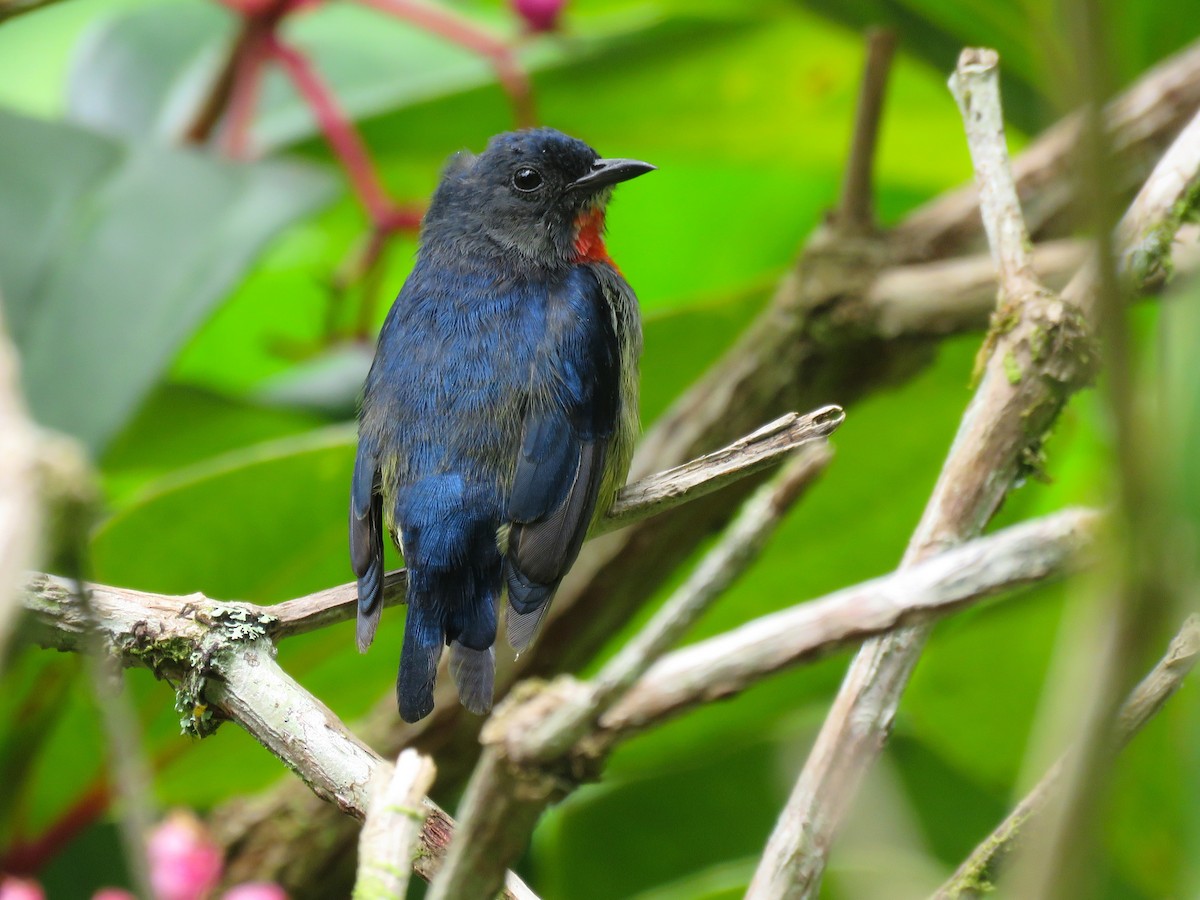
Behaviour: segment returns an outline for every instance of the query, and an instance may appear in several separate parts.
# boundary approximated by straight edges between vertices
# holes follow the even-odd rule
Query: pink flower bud
[[[196,817],[187,811],[177,811],[172,813],[153,830],[147,846],[151,882],[157,900],[202,900],[216,884],[220,877],[222,868],[221,852]]]
[[[137,900],[134,894],[126,890],[117,888],[103,888],[94,893],[92,900]]]
[[[44,900],[45,896],[43,890],[38,882],[9,876],[0,875],[0,900]]]
[[[235,886],[222,895],[222,900],[288,900],[288,896],[282,887],[276,884],[267,882],[251,882]]]
[[[511,7],[525,22],[530,31],[537,32],[547,32],[555,29],[566,0],[510,0]]]

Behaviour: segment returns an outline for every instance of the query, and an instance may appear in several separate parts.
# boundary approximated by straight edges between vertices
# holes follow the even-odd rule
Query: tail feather
[[[443,631],[440,624],[430,618],[421,606],[409,603],[406,625],[397,683],[397,695],[400,714],[403,720],[410,723],[415,723],[430,713],[434,705],[434,689],[439,661],[444,643]]]
[[[357,577],[358,601],[356,640],[359,651],[364,653],[373,641],[382,611],[384,550],[383,545],[381,481],[377,462],[364,441],[359,447],[352,481],[349,526],[349,538],[352,567]]]
[[[460,701],[467,710],[476,715],[484,715],[491,711],[493,701],[495,662],[494,645],[482,650],[476,650],[465,646],[456,640],[451,642],[449,649],[449,668],[459,694]]]
[[[559,580],[557,579],[548,584],[539,583],[528,577],[517,568],[510,558],[505,565],[505,579],[507,583],[510,605],[519,613],[530,613],[549,603],[558,587]]]
[[[432,711],[434,681],[442,646],[451,645],[450,663],[463,705],[475,712],[486,712],[491,705],[494,666],[492,648],[495,640],[502,581],[502,562],[496,540],[496,522],[490,518],[468,515],[469,511],[488,507],[472,496],[460,477],[436,476],[418,481],[397,497],[397,519],[401,524],[408,574],[408,616],[398,684],[400,712],[405,721],[414,722]]]
[[[358,579],[358,593],[359,599],[356,626],[356,643],[360,653],[366,652],[373,641],[382,614],[383,574],[383,562],[381,556],[370,562],[365,572]]]

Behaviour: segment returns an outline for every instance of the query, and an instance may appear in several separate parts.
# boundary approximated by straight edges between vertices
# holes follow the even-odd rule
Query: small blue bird
[[[478,157],[462,151],[449,160],[424,220],[417,262],[386,318],[364,390],[350,508],[350,553],[358,584],[357,642],[361,652],[371,645],[382,610],[384,528],[392,535],[408,567],[407,616],[397,687],[400,715],[412,723],[431,712],[436,672],[444,645],[462,704],[477,715],[490,711],[493,696],[494,648],[501,599],[507,589],[507,639],[518,653],[532,642],[560,581],[576,559],[592,520],[606,511],[626,478],[637,428],[637,370],[642,340],[636,296],[607,254],[603,240],[606,206],[614,185],[654,169],[642,161],[600,158],[588,145],[549,128],[498,134]]]

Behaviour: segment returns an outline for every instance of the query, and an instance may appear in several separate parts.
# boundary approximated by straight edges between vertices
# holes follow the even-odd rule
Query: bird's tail
[[[493,646],[497,627],[497,610],[501,592],[502,564],[496,541],[496,525],[489,520],[469,517],[466,512],[481,505],[466,502],[459,478],[442,477],[417,483],[398,505],[408,569],[408,615],[397,687],[399,710],[404,721],[415,722],[431,712],[438,664],[443,646],[450,645],[450,668],[464,706],[480,715],[491,709],[494,672]]]
[[[420,720],[432,711],[434,704],[433,696],[438,665],[445,639],[440,622],[432,615],[428,605],[414,602],[413,592],[410,585],[407,619],[397,682],[397,697],[400,714],[404,721],[412,723]]]
[[[459,694],[460,701],[467,710],[478,715],[483,715],[491,711],[493,699],[495,662],[494,646],[483,650],[474,650],[455,640],[450,643],[449,660],[449,668]]]

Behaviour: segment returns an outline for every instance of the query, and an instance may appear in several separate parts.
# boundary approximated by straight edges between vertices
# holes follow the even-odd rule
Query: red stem
[[[246,39],[239,58],[235,64],[235,72],[228,103],[223,138],[227,155],[235,159],[244,159],[250,156],[250,132],[256,110],[263,66],[267,56],[267,40],[274,25],[264,27],[256,20],[249,24]]]
[[[536,123],[531,82],[509,45],[479,27],[468,19],[450,11],[415,0],[358,0],[363,4],[409,22],[487,58],[493,66],[501,85],[510,98],[517,124],[522,127],[528,127]]]
[[[392,204],[383,189],[361,137],[340,109],[332,93],[321,80],[307,58],[294,48],[284,43],[275,34],[267,34],[265,41],[266,50],[270,57],[279,62],[303,98],[311,108],[325,137],[345,167],[354,188],[376,227],[384,227],[392,212]]]
[[[104,814],[111,800],[110,788],[106,778],[102,776],[90,787],[39,836],[29,841],[16,840],[0,859],[0,871],[21,876],[34,875],[67,844]]]

